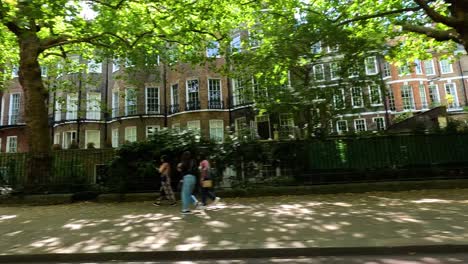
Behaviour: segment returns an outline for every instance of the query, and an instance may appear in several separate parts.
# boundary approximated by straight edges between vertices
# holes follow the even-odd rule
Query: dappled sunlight
[[[7,220],[12,219],[17,217],[17,215],[0,215],[0,223],[5,220]]]
[[[117,203],[113,204],[83,203],[65,205],[34,207],[10,207],[0,208],[0,231],[6,239],[0,241],[0,254],[23,253],[64,253],[93,252],[222,249],[251,248],[261,247],[270,248],[290,247],[373,246],[382,246],[388,243],[405,245],[424,244],[459,244],[468,242],[468,213],[465,208],[468,197],[468,190],[458,190],[449,193],[440,191],[423,192],[319,195],[223,199],[223,202],[191,215],[179,215],[179,207],[155,207],[149,202]]]
[[[437,199],[422,199],[420,200],[415,200],[409,202],[420,204],[423,203],[438,203],[449,204],[455,202],[453,201]]]

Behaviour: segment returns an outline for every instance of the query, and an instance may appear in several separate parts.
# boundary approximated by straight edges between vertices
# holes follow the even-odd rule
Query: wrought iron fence
[[[84,190],[99,183],[106,175],[106,170],[108,163],[112,160],[115,155],[115,149],[98,149],[86,150],[78,149],[76,150],[61,150],[53,151],[51,155],[51,164],[46,177],[31,177],[35,180],[28,179],[28,177],[35,176],[30,173],[41,175],[42,173],[37,171],[44,168],[31,168],[31,164],[32,155],[29,153],[4,153],[0,154],[0,185],[10,186],[19,190],[30,187],[37,191],[58,192],[56,193]]]
[[[468,156],[465,152],[468,148],[468,134],[444,135],[403,135],[371,137],[338,137],[323,139],[276,141],[268,141],[257,143],[262,145],[261,150],[257,147],[247,149],[256,155],[265,155],[262,162],[252,162],[245,157],[249,156],[245,149],[236,155],[244,162],[230,171],[232,176],[242,183],[277,185],[291,185],[314,184],[337,182],[353,182],[395,180],[404,180],[440,178],[468,178]],[[35,177],[33,182],[28,178],[30,173],[39,170],[39,166],[31,167],[31,153],[0,153],[0,185],[6,185],[18,189],[32,184],[40,190],[57,193],[83,190],[92,186],[105,186],[109,181],[107,166],[116,154],[115,149],[90,149],[86,150],[61,150],[52,152],[51,167],[46,177]],[[140,187],[148,191],[148,183],[131,182]]]

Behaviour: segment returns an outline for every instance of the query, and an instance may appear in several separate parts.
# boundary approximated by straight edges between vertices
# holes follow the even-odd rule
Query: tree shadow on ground
[[[122,251],[186,250],[255,248],[308,247],[340,247],[439,244],[466,244],[468,240],[468,213],[465,209],[468,202],[467,190],[439,191],[428,192],[423,191],[415,192],[294,196],[228,199],[219,204],[193,215],[181,216],[178,207],[155,207],[148,202],[100,204],[96,203],[84,203],[64,205],[28,207],[30,206],[0,208],[0,232],[2,236],[0,243],[0,254],[113,252]]]

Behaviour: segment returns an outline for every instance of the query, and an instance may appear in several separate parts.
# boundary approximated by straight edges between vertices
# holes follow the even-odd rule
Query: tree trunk
[[[40,53],[40,43],[35,31],[26,31],[18,37],[20,48],[19,80],[24,92],[24,113],[26,124],[26,132],[30,154],[27,173],[27,185],[32,186],[42,183],[47,179],[50,169],[50,144],[48,120],[48,112],[46,104],[48,93],[43,84],[41,74],[41,69],[38,61],[38,57]]]

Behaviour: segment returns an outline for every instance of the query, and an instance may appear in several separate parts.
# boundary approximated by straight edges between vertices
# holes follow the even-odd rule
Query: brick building
[[[238,131],[249,126],[261,139],[273,139],[278,137],[277,131],[286,131],[285,136],[294,134],[297,129],[293,116],[288,113],[270,113],[259,116],[254,107],[254,102],[243,97],[239,90],[244,89],[238,80],[228,78],[213,70],[212,66],[221,66],[226,62],[223,58],[214,56],[213,64],[205,66],[195,66],[181,63],[171,68],[161,63],[141,69],[128,63],[105,61],[101,63],[80,59],[88,66],[86,70],[62,76],[58,79],[66,79],[69,87],[58,87],[50,96],[50,135],[53,143],[63,148],[69,148],[76,143],[79,148],[96,147],[117,147],[126,142],[145,140],[156,130],[166,127],[176,129],[192,129],[200,132],[200,136],[222,141],[228,130]],[[468,69],[468,57],[464,54],[455,62],[435,56],[431,59],[397,67],[384,62],[378,55],[367,57],[362,64],[365,74],[374,77],[374,81],[358,87],[350,86],[337,86],[333,82],[339,78],[334,71],[333,60],[314,65],[314,76],[329,81],[324,87],[334,87],[333,107],[344,109],[331,120],[333,133],[352,131],[383,130],[390,125],[395,117],[403,113],[419,113],[440,105],[446,105],[449,113],[461,112],[467,104],[466,73]],[[23,93],[15,74],[1,95],[0,140],[0,152],[28,152],[23,115]],[[249,85],[255,94],[255,80]]]

